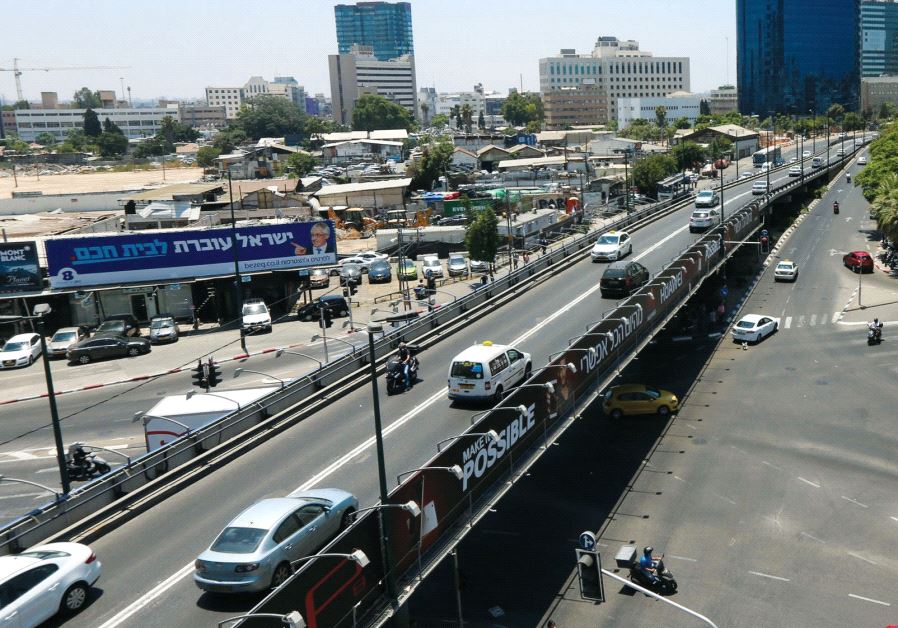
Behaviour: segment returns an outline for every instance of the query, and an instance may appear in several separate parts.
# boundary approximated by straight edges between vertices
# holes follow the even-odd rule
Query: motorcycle
[[[851,177],[850,173],[847,173],[846,176],[846,182],[850,184],[851,182]]]
[[[677,591],[678,585],[672,573],[665,567],[662,554],[659,560],[655,561],[657,579],[652,579],[644,573],[641,568],[636,546],[632,545],[625,545],[620,548],[616,557],[618,567],[629,569],[629,576],[631,581],[643,587],[654,591],[662,595],[670,595]]]
[[[70,444],[66,458],[67,475],[72,479],[79,480],[89,480],[96,476],[103,475],[111,470],[110,465],[103,459],[98,456],[93,452],[87,452],[81,443]]]
[[[880,325],[874,328],[868,328],[867,341],[868,346],[877,345],[882,342],[882,323]]]
[[[833,204],[833,213],[835,214],[839,214],[839,204],[836,200]]]
[[[404,370],[404,365],[397,355],[393,355],[387,363],[386,368],[386,386],[388,395],[403,393],[406,389]],[[417,377],[419,366],[419,361],[415,355],[415,350],[409,345],[409,350],[412,354],[409,366],[409,377],[410,383],[409,388],[413,387]]]

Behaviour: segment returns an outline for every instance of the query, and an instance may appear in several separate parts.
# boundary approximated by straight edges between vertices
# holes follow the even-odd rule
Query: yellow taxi
[[[603,410],[605,414],[617,419],[624,415],[640,415],[657,414],[661,416],[666,416],[679,409],[679,400],[674,393],[651,386],[639,384],[629,384],[612,387],[603,392]]]

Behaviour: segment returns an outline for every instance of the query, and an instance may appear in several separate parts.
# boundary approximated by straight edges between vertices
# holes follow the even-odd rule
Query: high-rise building
[[[898,3],[894,0],[862,0],[860,7],[861,47],[860,67],[861,77],[873,77],[898,74]]]
[[[763,119],[773,112],[795,115],[811,112],[824,113],[831,104],[839,103],[850,111],[857,110],[858,104],[860,46],[859,41],[859,0],[737,0],[737,67],[740,113],[747,115],[757,114]]]
[[[375,94],[380,95],[406,108],[415,119],[418,114],[416,101],[417,93],[415,75],[414,57],[407,55],[385,61],[378,60],[373,54],[370,47],[354,46],[349,54],[329,55],[329,66],[331,89],[333,118],[340,124],[351,124],[354,106],[359,97],[364,94]]]
[[[406,55],[414,55],[411,9],[411,4],[407,2],[391,3],[379,2],[360,2],[354,5],[339,4],[335,6],[336,29],[339,54],[348,54],[354,45],[368,46],[372,48],[374,56],[382,62]]]
[[[723,114],[738,111],[738,95],[737,88],[732,85],[723,85],[710,91],[708,102],[711,114]]]
[[[554,90],[574,88],[584,83],[594,85],[599,94],[583,98],[598,99],[605,104],[597,119],[600,124],[617,118],[617,98],[645,98],[662,97],[674,92],[690,90],[690,63],[688,57],[655,57],[651,52],[639,50],[639,43],[631,40],[621,41],[614,37],[599,37],[591,54],[577,54],[575,49],[561,49],[559,56],[539,59],[540,91],[544,96]]]

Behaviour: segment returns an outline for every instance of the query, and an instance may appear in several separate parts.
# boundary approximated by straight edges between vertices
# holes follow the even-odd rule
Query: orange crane
[[[127,69],[131,66],[75,66],[53,67],[20,68],[18,64],[19,58],[13,58],[13,68],[0,68],[0,72],[13,72],[15,80],[18,101],[25,100],[23,93],[21,82],[21,74],[25,71],[48,71],[71,70],[86,70],[109,69]]]

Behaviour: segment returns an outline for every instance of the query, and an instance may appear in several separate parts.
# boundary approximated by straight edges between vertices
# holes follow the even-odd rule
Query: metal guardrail
[[[79,531],[101,519],[113,519],[118,511],[127,505],[133,506],[167,483],[172,483],[188,475],[199,465],[208,465],[209,460],[223,457],[230,460],[230,452],[255,436],[254,429],[270,429],[275,423],[282,429],[304,418],[308,407],[342,389],[356,375],[360,385],[367,381],[368,356],[360,354],[344,355],[268,396],[147,454],[131,460],[128,464],[76,489],[63,499],[43,505],[0,528],[0,554],[17,552],[49,537]],[[495,307],[519,295],[522,288],[551,276],[560,265],[573,265],[603,231],[631,226],[639,228],[691,203],[692,199],[686,198],[662,207],[655,206],[631,213],[599,229],[578,237],[487,284],[403,326],[386,332],[374,345],[379,363],[394,351],[401,337],[409,341],[420,340],[438,329],[442,337],[444,328],[457,319],[466,317],[470,311],[484,306]],[[769,191],[761,200],[767,203],[805,182],[796,179]],[[848,158],[847,154],[828,168],[820,169],[821,173],[837,168]],[[739,184],[736,180],[725,187]]]

